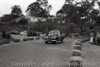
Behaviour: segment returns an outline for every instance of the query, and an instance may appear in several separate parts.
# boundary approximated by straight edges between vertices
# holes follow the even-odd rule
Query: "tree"
[[[21,17],[21,18],[18,23],[21,25],[25,25],[28,24],[28,19],[24,18],[26,17],[25,16]]]
[[[12,14],[6,14],[1,17],[1,22],[9,22],[14,18],[10,15]]]
[[[46,0],[40,1],[42,0],[37,0],[37,1],[33,3],[28,6],[26,11],[26,13],[27,11],[30,16],[41,17],[48,17],[49,16],[49,12],[51,9],[52,8],[50,4],[49,6],[48,3]]]
[[[23,16],[22,15],[22,11],[20,6],[19,5],[15,5],[11,7],[12,11],[11,10],[11,15],[16,18],[17,17]]]
[[[61,10],[62,11],[61,15],[65,14],[64,19],[67,24],[69,24],[73,23],[79,27],[80,27],[80,30],[82,33],[86,31],[86,28],[90,28],[86,25],[91,22],[91,24],[95,23],[92,21],[97,21],[94,19],[98,16],[99,12],[96,8],[95,10],[94,7],[97,1],[95,0],[91,0],[91,3],[90,0],[86,0],[79,2],[74,2],[73,0],[69,1],[71,0],[66,0],[66,2],[61,9],[60,12]],[[59,12],[59,11],[57,12],[58,14]]]
[[[4,22],[11,22],[16,20],[16,18],[18,18],[22,16],[23,16],[21,8],[19,5],[15,5],[11,7],[12,11],[11,10],[11,14],[6,14],[1,17],[1,21]]]
[[[55,29],[54,24],[53,25],[52,21],[48,20],[43,22],[41,21],[36,22],[38,23],[34,23],[30,25],[30,29],[36,31],[41,32],[45,32],[46,33],[51,30]]]

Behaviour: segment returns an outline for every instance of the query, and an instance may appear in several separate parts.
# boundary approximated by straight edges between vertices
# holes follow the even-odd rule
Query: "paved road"
[[[100,67],[100,46],[95,45],[91,44],[88,42],[86,43],[84,43],[83,48],[83,55],[84,59],[83,63],[85,63],[84,67]]]
[[[67,66],[70,59],[69,59],[72,53],[72,47],[73,41],[76,39],[66,39],[65,38],[64,43],[60,44],[45,44],[43,40],[38,40],[23,42],[18,43],[14,43],[2,45],[0,45],[0,67],[69,67]],[[83,45],[83,49],[82,54],[84,66],[82,67],[100,67],[100,46],[98,46],[91,44],[87,42],[88,43],[84,43]]]
[[[0,67],[66,67],[68,66],[64,66],[68,64],[62,64],[64,63],[68,63],[69,61],[69,59],[71,55],[72,46],[71,46],[73,41],[76,39],[65,39],[63,44],[45,44],[43,40],[30,41],[26,42],[14,43],[9,44],[11,45],[6,45],[0,46]]]

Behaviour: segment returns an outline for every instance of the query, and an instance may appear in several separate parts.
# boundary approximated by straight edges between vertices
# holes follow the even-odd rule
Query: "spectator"
[[[100,31],[98,31],[96,36],[97,38],[97,43],[99,46],[100,42]]]

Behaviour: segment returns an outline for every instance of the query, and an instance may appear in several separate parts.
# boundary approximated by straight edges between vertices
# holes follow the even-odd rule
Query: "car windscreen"
[[[56,36],[56,35],[60,36],[60,33],[57,31],[53,31],[49,32],[48,36]]]

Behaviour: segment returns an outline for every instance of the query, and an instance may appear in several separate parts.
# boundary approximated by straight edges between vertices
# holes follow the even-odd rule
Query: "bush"
[[[3,45],[3,42],[1,40],[0,45]]]
[[[4,40],[3,43],[5,44],[9,44],[10,42],[10,40]]]
[[[29,39],[28,38],[24,38],[23,41],[28,41]]]
[[[11,38],[11,34],[10,33],[6,33],[6,39],[10,39]]]
[[[5,38],[6,36],[6,32],[4,31],[2,31],[2,38]]]
[[[26,35],[31,36],[37,36],[37,33],[36,33],[32,31],[28,31],[28,34]]]
[[[10,39],[11,38],[11,34],[4,31],[2,33],[2,38]]]
[[[38,40],[41,38],[38,37],[34,39]]]
[[[29,38],[29,40],[34,40],[34,38]]]
[[[14,39],[13,42],[20,42],[20,39]]]

